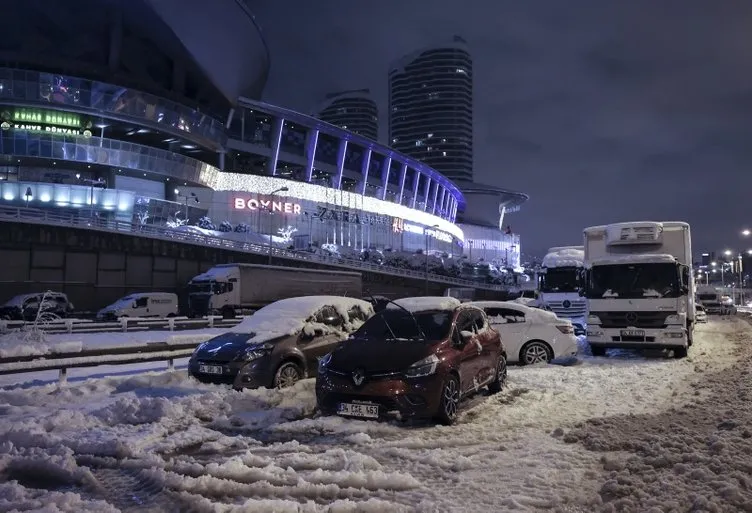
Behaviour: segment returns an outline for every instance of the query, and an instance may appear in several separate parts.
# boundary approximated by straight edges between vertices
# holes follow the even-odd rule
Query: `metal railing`
[[[24,331],[30,329],[35,329],[48,334],[98,333],[119,332],[159,331],[187,331],[196,329],[217,328],[227,328],[235,326],[241,322],[243,318],[224,319],[220,316],[211,316],[198,319],[191,319],[178,317],[161,319],[133,318],[123,317],[115,321],[107,322],[73,318],[52,320],[41,323],[18,321],[0,320],[0,335],[17,330]]]
[[[163,361],[167,361],[169,370],[174,370],[174,359],[189,357],[200,343],[194,342],[172,344],[165,342],[157,342],[136,346],[111,347],[106,349],[85,349],[79,352],[8,357],[0,358],[0,375],[19,374],[48,371],[59,371],[58,379],[61,384],[67,380],[67,369],[77,368],[94,367],[105,365],[124,365]]]
[[[108,232],[128,233],[147,238],[185,242],[198,245],[228,249],[267,256],[270,252],[269,245],[229,239],[164,227],[113,220],[104,220],[75,214],[20,207],[4,207],[0,208],[0,223],[4,220],[15,220],[32,224],[53,225],[75,227]],[[416,270],[356,260],[341,259],[302,251],[292,251],[273,247],[271,252],[274,257],[289,260],[311,262],[344,269],[368,271],[382,274],[420,279],[462,287],[490,290],[506,291],[510,289],[510,285],[499,285],[464,279]]]

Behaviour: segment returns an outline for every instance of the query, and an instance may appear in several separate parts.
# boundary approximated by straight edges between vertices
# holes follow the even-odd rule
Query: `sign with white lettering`
[[[66,135],[82,135],[89,138],[92,134],[91,131],[84,129],[49,125],[45,125],[29,123],[13,123],[5,121],[0,126],[4,130],[10,129],[37,132],[45,132]]]
[[[298,215],[301,214],[301,205],[297,203],[259,199],[253,198],[248,199],[235,197],[233,200],[233,206],[235,210],[249,210],[253,211],[260,210],[271,212],[278,212],[286,214]]]

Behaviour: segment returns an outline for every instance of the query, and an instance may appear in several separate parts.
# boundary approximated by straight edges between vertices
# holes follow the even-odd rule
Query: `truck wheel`
[[[691,347],[693,343],[693,326],[689,326],[691,327],[688,327],[687,335],[688,343],[688,347]]]
[[[221,313],[223,319],[233,319],[235,316],[235,309],[228,306],[226,306],[222,308]]]
[[[679,359],[687,357],[688,349],[687,347],[675,347],[674,349],[673,347],[673,352],[674,358]]]
[[[606,348],[604,347],[597,347],[591,346],[591,351],[593,356],[596,357],[601,357],[606,355]]]

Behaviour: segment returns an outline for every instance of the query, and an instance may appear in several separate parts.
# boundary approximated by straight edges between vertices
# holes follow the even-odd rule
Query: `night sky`
[[[581,243],[584,226],[631,220],[683,220],[692,223],[695,255],[708,250],[748,249],[738,232],[752,223],[752,3],[748,0],[493,0],[389,0],[371,1],[247,0],[265,33],[273,59],[264,100],[309,113],[328,91],[369,87],[381,105],[381,133],[386,137],[387,74],[390,63],[405,54],[459,34],[467,40],[474,59],[475,111],[475,180],[529,193],[532,199],[508,219],[514,231],[521,234],[523,252],[540,255],[549,246]]]

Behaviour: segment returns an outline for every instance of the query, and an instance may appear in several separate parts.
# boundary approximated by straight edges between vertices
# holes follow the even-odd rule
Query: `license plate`
[[[367,418],[378,418],[379,414],[379,406],[377,405],[358,404],[346,403],[340,403],[337,413],[340,415]]]
[[[645,331],[643,330],[622,330],[621,332],[621,336],[624,337],[645,337]]]
[[[222,366],[204,365],[199,365],[199,372],[207,374],[222,374],[223,370]]]

